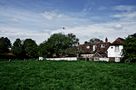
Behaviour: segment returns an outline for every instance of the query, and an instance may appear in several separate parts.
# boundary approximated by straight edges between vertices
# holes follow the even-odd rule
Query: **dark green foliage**
[[[42,52],[45,53],[46,51],[47,55],[47,56],[52,57],[60,57],[65,55],[66,54],[65,50],[68,48],[72,47],[76,45],[77,42],[78,44],[78,40],[75,35],[71,34],[66,35],[61,33],[57,33],[52,35],[51,36],[47,41],[47,42],[40,45],[40,47],[42,47],[46,50],[44,51],[41,50],[40,53]]]
[[[65,51],[65,52],[67,55],[68,56],[74,56],[75,57],[77,55],[78,51],[77,47],[73,46],[75,47],[67,48]]]
[[[72,33],[69,33],[68,36],[71,40],[72,46],[77,46],[79,43],[79,39],[75,37],[77,36]]]
[[[24,49],[27,56],[31,58],[34,58],[38,57],[38,47],[35,41],[31,39],[26,39],[23,44]]]
[[[112,63],[107,63],[91,62],[87,62],[79,61],[75,62],[57,61],[14,61],[10,62],[0,62],[0,90],[135,90],[136,88],[136,64],[130,64]]]
[[[43,57],[47,57],[48,51],[49,51],[48,48],[46,41],[45,41],[39,45],[38,50],[38,55]]]
[[[24,58],[25,54],[24,47],[23,48],[23,43],[19,38],[17,39],[16,40],[13,44],[12,49],[13,54],[16,55],[17,58]]]
[[[0,55],[1,53],[5,53],[9,52],[9,48],[11,48],[11,42],[10,41],[7,37],[3,38],[5,37],[1,37],[0,40]]]
[[[91,39],[90,39],[89,43],[94,44],[98,43],[99,41],[99,43],[102,42],[103,42],[103,41],[97,38],[93,38]]]
[[[130,61],[136,59],[136,32],[135,34],[131,35],[128,36],[125,40],[123,52],[124,56],[124,59],[129,62],[132,62]],[[135,60],[134,62],[136,62]]]

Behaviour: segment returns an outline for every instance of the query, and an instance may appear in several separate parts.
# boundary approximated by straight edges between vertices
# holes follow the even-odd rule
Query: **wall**
[[[94,61],[104,61],[109,62],[109,58],[94,58]]]
[[[99,58],[99,61],[104,61],[109,62],[109,58]]]
[[[81,54],[80,56],[84,58],[92,58],[94,54]]]
[[[118,58],[115,58],[115,62],[120,62],[120,58],[116,57]]]
[[[66,57],[64,58],[46,58],[46,60],[52,60],[59,61],[63,60],[68,61],[77,61],[77,57]]]
[[[122,45],[119,45],[119,51],[117,51],[119,52],[115,51],[115,46],[110,46],[108,49],[108,57],[122,57],[122,53],[123,47]],[[112,47],[114,48],[111,48]]]

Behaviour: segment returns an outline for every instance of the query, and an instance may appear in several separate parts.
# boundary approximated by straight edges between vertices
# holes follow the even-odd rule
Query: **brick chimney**
[[[108,42],[108,38],[106,36],[105,41],[106,42]]]

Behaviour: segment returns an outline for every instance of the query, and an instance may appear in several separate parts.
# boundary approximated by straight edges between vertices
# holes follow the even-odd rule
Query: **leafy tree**
[[[38,50],[38,55],[41,56],[46,57],[48,54],[48,47],[46,43],[46,41],[45,41],[39,45]]]
[[[59,57],[65,55],[69,53],[69,50],[65,50],[67,49],[75,46],[76,44],[76,42],[77,44],[79,40],[77,39],[75,35],[71,34],[66,35],[61,33],[58,33],[51,35],[50,38],[49,37],[47,41],[45,41],[39,45],[39,53],[38,51],[39,56],[54,57]]]
[[[13,54],[15,54],[17,58],[24,58],[25,54],[22,41],[18,38],[19,39],[15,39],[17,40],[13,43],[12,50]]]
[[[77,47],[74,46],[74,47],[67,48],[65,51],[66,55],[69,56],[77,56],[78,51]]]
[[[10,41],[7,37],[3,38],[5,37],[1,37],[0,40],[0,53],[5,53],[9,52],[9,48],[11,48],[11,42]]]
[[[90,44],[94,44],[98,43],[103,42],[103,41],[97,38],[93,38],[92,39],[91,38],[89,42]]]
[[[131,60],[136,60],[136,32],[135,34],[131,35],[128,36],[125,40],[123,52],[124,56],[124,59],[128,61],[129,63]],[[136,62],[136,61],[135,61],[135,62]]]
[[[65,54],[65,50],[70,47],[72,47],[72,46],[74,42],[73,40],[72,42],[72,37],[68,36],[70,35],[65,35],[61,33],[57,33],[52,35],[51,36],[48,40],[47,39],[46,46],[48,53],[49,56],[57,56],[57,57],[61,56]]]
[[[50,53],[50,54],[55,55],[59,57],[60,55],[64,54],[64,50],[69,47],[73,45],[72,44],[71,42],[72,42],[70,38],[69,38],[65,35],[61,33],[57,33],[57,34],[50,35],[52,36],[48,39],[47,44],[48,47],[49,45],[48,49]]]
[[[26,54],[28,57],[33,58],[38,57],[38,47],[35,41],[31,39],[28,39],[24,40],[23,46]]]
[[[79,43],[79,39],[75,37],[77,36],[72,33],[69,34],[68,35],[68,36],[71,40],[72,46],[77,46]]]

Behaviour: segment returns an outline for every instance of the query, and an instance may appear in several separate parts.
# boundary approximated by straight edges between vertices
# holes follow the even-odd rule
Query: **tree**
[[[46,41],[45,41],[39,45],[38,48],[38,55],[43,57],[47,57],[48,53],[48,47],[46,43]]]
[[[34,58],[38,57],[38,47],[35,41],[31,39],[26,39],[25,41],[24,39],[23,45],[26,55],[30,58]]]
[[[74,46],[74,47],[67,48],[65,51],[66,55],[68,56],[72,56],[73,57],[77,56],[78,51],[77,47]]]
[[[10,41],[7,37],[3,38],[5,37],[1,37],[0,40],[0,53],[3,54],[1,53],[5,53],[9,52],[9,48],[11,48],[11,42]]]
[[[89,42],[90,44],[94,44],[98,43],[103,42],[103,41],[97,38],[93,38],[92,39],[91,38]]]
[[[68,37],[71,39],[72,43],[71,41],[72,45],[73,46],[77,46],[79,43],[79,39],[75,37],[77,36],[72,33],[70,33],[69,35],[68,33]]]
[[[24,58],[25,54],[25,51],[24,50],[22,41],[18,38],[19,39],[15,39],[17,40],[13,43],[12,50],[13,54],[15,54],[17,58]]]
[[[124,58],[126,61],[131,62],[131,60],[135,60],[136,60],[136,33],[132,35],[130,35],[125,39],[123,52]],[[135,62],[136,62],[136,61],[135,61]]]
[[[51,36],[48,40],[47,39],[46,46],[48,53],[49,56],[54,56],[59,57],[65,55],[65,50],[68,48],[72,47],[75,42],[73,41],[75,37],[74,35],[74,38],[69,35],[65,35],[61,33],[57,33],[52,35]]]
[[[39,50],[38,52],[39,56],[48,57],[59,57],[63,56],[70,53],[68,52],[71,50],[68,50],[72,47],[75,47],[76,43],[78,43],[79,40],[77,39],[75,35],[71,34],[67,34],[67,35],[60,33],[56,33],[52,35],[51,34],[50,39],[49,37],[47,41],[45,41],[39,45]]]
[[[64,52],[65,49],[70,47],[71,45],[72,47],[72,42],[70,38],[65,35],[61,33],[59,33],[55,34],[51,35],[51,36],[48,40],[46,44],[47,44],[49,52],[51,52],[49,53],[58,57],[64,54],[65,50]]]

